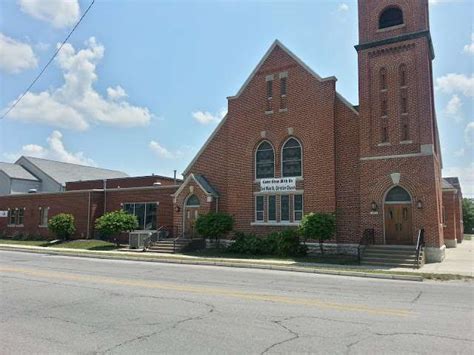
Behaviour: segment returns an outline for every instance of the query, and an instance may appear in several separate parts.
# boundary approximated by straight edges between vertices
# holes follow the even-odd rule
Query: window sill
[[[48,228],[48,225],[40,225],[37,227],[42,228]]]
[[[300,224],[300,222],[251,222],[250,225],[253,226],[294,226],[299,226]]]
[[[22,224],[17,225],[15,224],[8,224],[7,227],[14,228],[19,228],[17,227],[21,228],[25,226]]]
[[[414,142],[411,140],[403,140],[405,141],[400,141],[400,144],[411,144]]]
[[[393,26],[380,29],[376,29],[378,30],[375,32],[380,33],[387,32],[393,30],[399,29],[407,26],[406,25],[405,23],[402,24]]]
[[[377,144],[378,147],[389,146],[391,146],[391,143],[389,142],[384,142],[386,143],[381,143]]]
[[[265,111],[265,114],[268,115],[273,114],[273,110],[269,111]]]
[[[285,112],[287,112],[289,110],[286,108],[282,109],[279,109],[279,111],[280,113]]]

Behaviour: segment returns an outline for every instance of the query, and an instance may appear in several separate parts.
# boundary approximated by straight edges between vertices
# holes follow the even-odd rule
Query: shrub
[[[469,234],[470,234],[474,233],[474,202],[467,198],[463,198],[462,204],[463,214],[463,219],[464,233]]]
[[[207,213],[209,214],[200,215],[197,219],[195,223],[195,227],[198,234],[206,238],[215,239],[218,244],[220,238],[224,236],[231,231],[232,231],[234,223],[234,219],[231,215],[224,213]]]
[[[117,244],[117,238],[111,238],[113,237],[117,237],[118,234],[125,232],[129,232],[134,230],[138,228],[138,222],[137,217],[126,212],[122,210],[107,213],[97,219],[95,223],[95,227],[103,237],[110,240],[113,239]]]
[[[75,233],[74,216],[71,214],[61,213],[49,219],[48,224],[48,228],[51,232],[55,234],[57,238],[64,240],[68,239]]]
[[[265,237],[260,238],[252,234],[236,233],[235,241],[227,249],[228,252],[249,255],[271,255],[283,257],[296,256],[303,256],[307,254],[307,249],[305,245],[301,245],[299,236],[296,230],[290,229],[284,231],[272,233]]]
[[[324,254],[323,245],[324,241],[332,238],[335,233],[336,227],[336,219],[334,214],[324,213],[309,213],[303,217],[300,228],[300,232],[302,236],[306,239],[315,239],[319,240],[321,254]]]

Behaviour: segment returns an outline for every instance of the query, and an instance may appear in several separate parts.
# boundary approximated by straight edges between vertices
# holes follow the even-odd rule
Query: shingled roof
[[[10,163],[0,162],[0,171],[1,171],[10,178],[13,179],[29,180],[34,181],[39,181],[38,178],[37,178],[21,166],[16,164]]]

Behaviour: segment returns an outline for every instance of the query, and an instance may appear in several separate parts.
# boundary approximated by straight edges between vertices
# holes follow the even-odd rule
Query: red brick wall
[[[175,185],[175,180],[172,178],[155,175],[153,176],[145,176],[133,177],[121,178],[107,179],[106,184],[107,189],[116,188],[146,187],[156,186],[155,183],[162,183],[158,186],[168,186]],[[104,189],[104,180],[89,180],[87,181],[82,181],[66,182],[66,191],[78,190],[99,189]],[[177,180],[176,183],[179,184],[183,181],[181,180]]]
[[[455,240],[458,232],[457,229],[457,217],[456,212],[457,196],[456,192],[452,191],[443,191],[444,220],[444,239]]]
[[[60,213],[69,213],[73,215],[75,219],[76,232],[73,238],[87,238],[89,225],[89,236],[92,237],[93,233],[93,226],[94,206],[100,206],[102,198],[102,192],[97,192],[82,191],[80,192],[33,194],[0,196],[0,210],[6,210],[16,208],[25,208],[24,223],[24,227],[9,227],[7,224],[7,218],[0,218],[0,231],[6,234],[7,236],[19,233],[37,235],[41,235],[47,238],[54,238],[47,228],[39,226],[40,214],[39,208],[49,207],[48,219]],[[88,224],[88,216],[89,196],[92,208]]]

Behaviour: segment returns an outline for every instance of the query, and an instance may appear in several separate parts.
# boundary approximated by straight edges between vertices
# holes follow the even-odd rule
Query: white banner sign
[[[260,179],[260,190],[263,192],[279,192],[292,191],[296,191],[296,178],[271,178],[267,179]]]
[[[1,217],[5,218],[8,217],[8,211],[0,211],[0,219]]]

